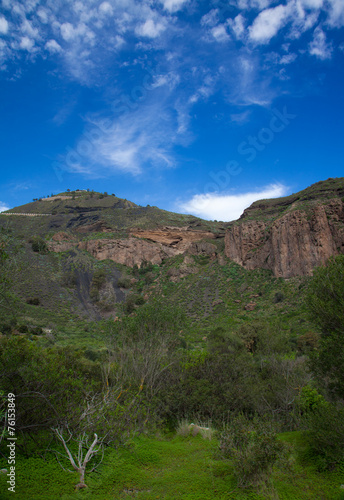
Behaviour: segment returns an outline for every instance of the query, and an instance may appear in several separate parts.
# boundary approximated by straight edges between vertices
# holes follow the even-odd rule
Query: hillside
[[[7,213],[16,214],[52,214],[38,216],[2,215],[0,223],[10,228],[15,241],[21,248],[16,257],[19,272],[14,275],[14,289],[20,303],[21,320],[44,327],[53,327],[57,339],[68,339],[64,333],[69,321],[92,321],[119,316],[158,296],[166,297],[171,303],[185,310],[192,324],[187,340],[201,346],[214,323],[238,332],[247,321],[256,322],[274,319],[293,336],[293,330],[305,335],[309,327],[302,310],[302,290],[314,266],[325,261],[329,256],[344,251],[344,222],[343,205],[344,179],[330,179],[318,183],[297,194],[274,200],[264,200],[253,203],[235,223],[220,223],[202,220],[196,217],[168,212],[154,207],[141,207],[112,195],[84,191],[66,192],[14,208]],[[293,277],[292,281],[281,281],[278,277]],[[81,341],[88,344],[88,334]]]

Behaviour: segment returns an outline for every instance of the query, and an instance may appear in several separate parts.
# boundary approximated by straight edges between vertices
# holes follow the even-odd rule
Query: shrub
[[[18,326],[18,331],[21,333],[28,333],[29,329],[27,325],[23,324],[22,324]]]
[[[139,295],[141,296],[137,296],[135,303],[137,305],[143,305],[145,302],[144,298],[142,297],[144,296]]]
[[[135,309],[135,305],[136,297],[133,295],[129,295],[131,296],[128,296],[124,305],[124,309],[127,314],[131,314]]]
[[[333,469],[344,460],[344,408],[326,403],[317,405],[315,410],[306,412],[304,419],[307,429],[304,433],[304,437],[308,445],[307,454],[315,463],[319,470]]]
[[[311,367],[315,376],[322,385],[325,381],[328,388],[333,396],[343,399],[344,395],[344,300],[343,292],[344,286],[344,255],[340,255],[329,259],[326,266],[315,269],[314,274],[309,284],[306,296],[306,304],[310,318],[321,331],[321,336],[319,342],[318,349],[311,352]]]
[[[234,475],[236,476],[238,482],[238,486],[243,488],[260,484],[266,482],[277,459],[285,447],[281,442],[277,441],[277,437],[271,426],[255,418],[250,422],[242,413],[231,422],[231,423],[223,432],[220,439],[220,448],[225,458],[229,458],[232,462]]]
[[[280,292],[276,292],[274,298],[273,302],[276,303],[282,302],[284,299],[284,295]]]
[[[139,274],[142,275],[152,271],[154,268],[153,264],[151,262],[143,261],[140,268],[139,269]]]
[[[144,276],[144,281],[146,285],[151,284],[154,280],[154,274],[151,272],[147,272]]]
[[[47,245],[45,241],[41,238],[40,237],[36,237],[31,240],[30,241],[32,245],[32,249],[34,252],[45,253],[48,251]]]
[[[36,335],[42,335],[43,333],[43,329],[41,327],[37,326],[32,326],[34,327],[30,327],[29,332],[30,333]]]
[[[117,283],[118,287],[127,289],[131,287],[130,286],[131,284],[129,279],[124,277],[120,277],[122,278],[119,278]]]
[[[26,300],[26,302],[27,304],[32,305],[38,306],[40,303],[40,299],[36,297],[35,298],[31,298]]]
[[[99,291],[106,281],[106,274],[105,270],[101,269],[97,269],[94,273],[92,279],[90,289],[90,296],[93,301],[98,301],[99,299]]]

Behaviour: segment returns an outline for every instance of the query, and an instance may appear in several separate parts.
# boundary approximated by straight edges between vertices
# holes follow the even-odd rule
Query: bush
[[[220,440],[220,448],[225,458],[229,458],[232,461],[234,472],[238,482],[238,486],[243,488],[260,484],[266,482],[270,475],[273,466],[284,449],[284,445],[281,442],[277,441],[277,437],[271,426],[255,418],[250,422],[242,413],[232,421],[222,434]]]
[[[36,335],[42,335],[43,333],[43,329],[40,327],[36,326],[29,328],[29,333]]]
[[[149,285],[150,284],[154,281],[154,274],[151,272],[147,272],[144,276],[144,280],[145,284]]]
[[[29,329],[27,325],[23,324],[22,324],[18,326],[18,331],[21,333],[28,333],[29,331]]]
[[[90,297],[93,301],[97,302],[99,299],[99,292],[103,285],[105,284],[106,280],[106,273],[104,269],[97,269],[94,273],[92,279],[90,289]]]
[[[124,310],[126,314],[131,314],[135,309],[135,303],[136,299],[134,295],[129,295],[131,296],[128,296],[124,305]]]
[[[129,279],[124,277],[122,277],[118,279],[117,283],[118,287],[127,289],[131,287],[130,286],[131,284]]]
[[[319,470],[333,469],[344,460],[344,408],[328,404],[317,405],[316,410],[307,412],[304,417],[304,421],[308,429],[303,434],[308,445],[307,454],[315,463]]]
[[[276,303],[282,302],[284,299],[284,295],[280,292],[276,292],[274,298],[273,302]]]
[[[147,273],[152,271],[154,268],[153,264],[151,262],[143,261],[141,265],[141,266],[138,271],[140,275],[143,275]]]
[[[31,298],[26,300],[26,302],[27,304],[32,305],[38,306],[40,303],[40,299],[36,297],[35,298]]]
[[[45,253],[48,251],[47,245],[45,241],[41,238],[40,237],[36,237],[31,240],[30,241],[32,245],[32,249],[34,252]]]
[[[142,297],[144,296],[139,295],[141,296],[137,296],[135,303],[137,305],[143,305],[145,302],[144,298]]]
[[[315,269],[314,274],[310,281],[306,296],[306,304],[310,318],[321,331],[321,335],[318,348],[311,352],[311,367],[315,376],[321,384],[326,383],[330,393],[335,397],[344,398],[344,298],[343,294],[344,284],[344,254],[328,260],[327,266]]]

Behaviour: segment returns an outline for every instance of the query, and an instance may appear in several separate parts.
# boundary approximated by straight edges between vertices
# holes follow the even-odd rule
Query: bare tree
[[[94,434],[94,439],[90,445],[89,440],[89,436],[84,432],[77,437],[78,449],[77,454],[74,456],[68,444],[72,439],[72,434],[68,427],[67,430],[69,435],[67,439],[64,439],[63,430],[55,427],[53,430],[58,438],[62,443],[67,455],[64,455],[59,452],[54,450],[56,456],[62,468],[70,472],[74,472],[69,469],[67,469],[63,466],[58,458],[58,455],[62,455],[69,460],[74,470],[80,474],[80,480],[76,487],[76,489],[86,488],[85,477],[86,467],[93,457],[99,453],[101,454],[100,459],[96,465],[92,468],[90,472],[94,471],[99,466],[103,459],[104,455],[104,449],[103,444],[104,438],[100,439],[98,438],[97,434]]]

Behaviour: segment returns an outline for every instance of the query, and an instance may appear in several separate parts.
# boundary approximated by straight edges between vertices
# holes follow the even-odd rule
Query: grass
[[[216,438],[210,441],[204,439],[199,435],[192,437],[173,436],[172,438],[162,437],[149,438],[144,436],[135,439],[128,445],[117,450],[108,448],[103,463],[96,473],[86,474],[86,482],[88,489],[74,493],[74,486],[78,481],[78,474],[63,471],[51,455],[46,462],[41,458],[33,457],[28,459],[18,458],[16,466],[16,491],[15,498],[19,500],[44,500],[97,499],[102,500],[134,498],[141,500],[209,500],[216,499],[261,500],[265,499],[294,500],[339,500],[344,498],[340,487],[344,480],[344,472],[319,473],[310,465],[299,464],[295,458],[295,454],[300,442],[300,433],[284,433],[279,438],[290,445],[290,464],[275,469],[270,484],[259,489],[239,489],[232,474],[230,461],[217,458],[218,442]],[[6,491],[6,476],[0,475],[1,500],[10,500],[12,494]]]

